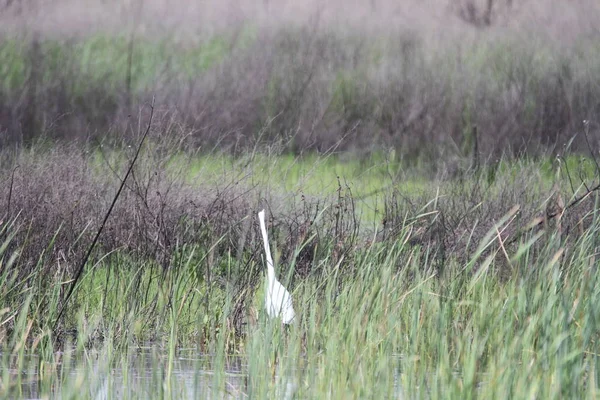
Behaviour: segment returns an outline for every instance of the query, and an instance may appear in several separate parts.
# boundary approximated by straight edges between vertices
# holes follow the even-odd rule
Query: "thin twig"
[[[147,127],[145,132],[141,139],[136,151],[135,155],[129,166],[125,176],[122,181],[105,216],[103,221],[98,230],[86,254],[82,260],[76,273],[74,279],[71,280],[71,285],[62,306],[57,318],[56,318],[53,331],[55,331],[68,303],[70,298],[73,293],[78,281],[82,275],[85,265],[86,264],[111,213],[122,191],[129,176],[138,157],[143,144],[150,131],[154,110],[154,96],[151,105],[151,111]]]
[[[593,193],[600,190],[600,183],[587,191],[586,193],[570,202],[564,209],[563,211],[550,214],[545,218],[540,218],[540,220],[529,225],[509,241],[506,242],[506,245],[512,244],[520,238],[524,234],[544,224],[546,221],[551,220],[559,216],[564,214],[564,212],[580,203],[588,197]]]
[[[14,181],[14,177],[16,169],[20,166],[16,165],[14,168],[11,175],[11,180],[8,197],[7,206],[6,220],[8,221],[10,218],[10,212],[12,196]]]
[[[570,186],[572,193],[575,194],[576,192],[574,188],[574,187],[569,169],[568,168],[567,160],[562,157],[563,156],[558,155],[557,157],[559,161],[564,160],[564,166],[566,173]],[[562,162],[559,166],[559,168],[561,168],[563,163]],[[586,188],[587,190],[587,185]]]
[[[586,144],[590,152],[590,154],[596,166],[596,170],[599,176],[600,176],[600,165],[594,152],[589,141],[588,135],[589,131],[589,121],[585,120],[587,121],[584,121],[584,131],[583,131]]]

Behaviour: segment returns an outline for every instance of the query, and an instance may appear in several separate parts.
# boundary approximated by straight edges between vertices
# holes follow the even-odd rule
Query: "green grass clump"
[[[0,78],[4,94],[12,94],[22,89],[29,76],[32,62],[38,63],[37,68],[44,68],[38,84],[50,86],[65,79],[67,73],[69,80],[68,91],[71,96],[79,96],[85,94],[89,87],[101,86],[109,93],[118,94],[129,78],[132,92],[138,93],[152,87],[165,75],[182,79],[190,79],[196,77],[225,58],[230,50],[230,44],[227,38],[218,36],[208,39],[201,44],[184,46],[166,38],[151,40],[133,37],[96,34],[84,40],[70,41],[66,39],[43,39],[36,44],[39,48],[35,49],[33,44],[25,40],[15,39],[5,39],[0,42]]]

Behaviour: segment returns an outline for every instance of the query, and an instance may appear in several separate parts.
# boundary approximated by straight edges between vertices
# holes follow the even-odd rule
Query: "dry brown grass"
[[[442,265],[449,259],[469,260],[483,238],[512,207],[518,206],[519,210],[507,228],[499,233],[508,246],[518,246],[521,240],[545,227],[541,222],[533,229],[532,223],[543,220],[547,201],[555,187],[545,184],[538,165],[532,163],[513,166],[502,172],[494,172],[494,166],[485,165],[480,172],[468,171],[458,178],[433,180],[429,189],[418,192],[403,192],[398,189],[388,189],[382,222],[375,225],[376,233],[362,227],[352,191],[341,183],[335,197],[290,197],[261,184],[254,184],[250,174],[234,177],[225,175],[216,182],[192,182],[186,172],[189,165],[173,166],[171,157],[161,154],[153,148],[144,152],[99,239],[97,256],[113,252],[148,262],[164,270],[176,267],[175,255],[183,249],[195,247],[210,270],[232,256],[247,269],[260,253],[260,239],[253,218],[259,208],[266,206],[273,211],[268,220],[271,235],[281,253],[281,263],[294,270],[296,279],[305,279],[330,265],[340,263],[340,269],[353,268],[354,257],[367,246],[375,233],[378,242],[393,242],[407,234],[411,245],[429,248],[432,257]],[[24,277],[39,262],[51,271],[59,270],[70,275],[85,253],[111,202],[125,163],[107,159],[98,164],[98,159],[79,146],[60,146],[50,150],[22,151],[11,162],[15,169],[3,168],[0,178],[7,190],[0,202],[5,213],[1,219],[6,222],[16,217],[19,226],[12,244],[20,249],[18,264]],[[563,230],[557,233],[565,240],[574,242],[593,220],[594,193],[585,200],[565,210],[562,219]],[[567,204],[584,193],[583,188],[573,195],[565,178],[560,183]],[[256,282],[260,271],[245,270],[247,274],[237,271],[233,278]],[[582,181],[590,188],[595,187],[595,180]],[[361,221],[366,226],[373,226],[371,221]],[[547,231],[548,237],[556,232]]]

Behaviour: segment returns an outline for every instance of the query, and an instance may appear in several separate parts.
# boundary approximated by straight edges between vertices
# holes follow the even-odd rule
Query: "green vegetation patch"
[[[223,60],[230,50],[228,39],[224,37],[215,37],[193,46],[184,46],[167,38],[150,40],[145,38],[97,34],[84,40],[72,40],[42,39],[38,42],[15,39],[5,39],[0,42],[0,78],[4,91],[10,93],[22,89],[32,68],[40,70],[42,84],[50,84],[68,77],[74,93],[83,93],[88,86],[102,86],[109,91],[119,91],[130,78],[131,91],[137,92],[155,87],[157,82],[166,75],[187,79],[194,78]]]

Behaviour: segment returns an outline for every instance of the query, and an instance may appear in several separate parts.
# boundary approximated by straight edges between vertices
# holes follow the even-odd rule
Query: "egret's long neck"
[[[258,213],[260,226],[263,239],[264,246],[267,264],[267,268],[268,280],[270,284],[275,281],[275,274],[274,267],[269,245],[265,222],[265,214],[264,209]]]
[[[273,265],[269,263],[267,263],[267,276],[269,284],[270,285],[272,285],[275,281],[275,273]]]

